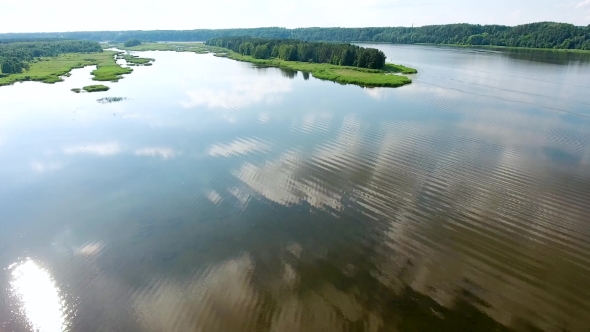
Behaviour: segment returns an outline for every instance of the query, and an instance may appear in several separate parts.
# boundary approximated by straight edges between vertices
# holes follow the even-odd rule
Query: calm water
[[[419,69],[412,85],[396,89],[368,89],[342,85],[272,68],[265,69],[208,55],[162,52],[142,53],[157,60],[153,67],[140,67],[105,93],[75,94],[68,90],[90,84],[90,68],[78,69],[64,82],[52,85],[29,82],[0,88],[0,318],[0,331],[345,331],[590,331],[590,56],[526,51],[513,52],[412,46],[376,45],[393,61]],[[101,97],[126,97],[119,103],[97,103]]]

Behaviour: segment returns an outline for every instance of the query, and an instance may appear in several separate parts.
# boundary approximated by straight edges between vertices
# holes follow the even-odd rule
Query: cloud
[[[115,155],[121,152],[121,149],[118,142],[110,142],[106,143],[93,143],[81,144],[73,146],[66,147],[62,149],[62,152],[67,155],[80,154],[92,154],[100,156],[108,156]]]
[[[590,0],[586,0],[584,1],[583,1],[579,3],[574,7],[576,8],[581,8],[585,7],[590,6]]]
[[[225,87],[216,89],[211,88],[207,88],[190,91],[187,94],[189,100],[181,103],[184,108],[190,108],[203,105],[211,109],[216,108],[237,109],[261,102],[273,103],[279,101],[281,96],[285,93],[291,91],[291,83],[283,78],[257,77],[252,80],[254,81],[234,83],[230,88]]]
[[[36,172],[39,173],[43,173],[47,171],[55,171],[60,169],[64,166],[60,163],[56,162],[47,162],[49,163],[36,161],[30,164],[31,169]]]
[[[180,152],[178,152],[172,149],[168,148],[148,147],[150,148],[144,148],[135,150],[135,154],[138,156],[155,157],[160,157],[163,159],[169,159],[174,158],[180,154]]]

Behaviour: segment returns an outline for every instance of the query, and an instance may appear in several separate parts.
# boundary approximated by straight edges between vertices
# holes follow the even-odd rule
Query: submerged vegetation
[[[82,89],[88,92],[93,92],[108,91],[110,88],[108,86],[102,85],[92,85],[88,86],[82,87],[84,88]]]
[[[102,104],[118,102],[119,102],[127,99],[123,97],[105,97],[103,98],[97,99],[97,103],[98,102]]]
[[[365,48],[350,44],[334,43],[307,42],[298,40],[276,39],[267,39],[244,37],[222,38],[209,39],[206,43],[208,45],[226,48],[245,56],[250,56],[256,59],[266,59],[275,58],[286,61],[295,61],[315,63],[326,63],[334,65],[360,67],[360,68],[381,69],[385,64],[386,57],[382,51],[372,48]]]
[[[378,27],[356,28],[300,28],[294,29],[278,28],[222,29],[135,31],[105,31],[83,32],[53,33],[22,33],[0,34],[0,38],[69,38],[99,41],[111,41],[120,43],[133,38],[144,40],[157,41],[191,42],[208,40],[212,38],[245,36],[263,38],[296,39],[308,41],[353,42],[371,42],[413,44],[419,43],[465,45],[483,45],[559,49],[570,49],[590,50],[590,26],[577,26],[565,23],[545,22],[540,22],[514,26],[464,24],[433,25],[418,27]]]

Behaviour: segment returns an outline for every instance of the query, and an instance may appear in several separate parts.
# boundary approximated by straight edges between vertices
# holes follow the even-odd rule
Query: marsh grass
[[[80,93],[81,91],[81,89],[79,88],[74,88],[70,90],[76,93]]]
[[[315,77],[319,79],[328,80],[343,84],[352,84],[367,87],[397,87],[412,83],[408,77],[400,75],[393,75],[389,73],[412,74],[418,72],[414,69],[400,65],[386,64],[384,70],[361,68],[335,65],[320,63],[322,64],[305,62],[287,61],[276,59],[256,59],[250,56],[246,56],[233,52],[217,56],[226,57],[234,60],[253,63],[259,65],[283,68],[311,73]]]
[[[82,89],[88,92],[93,92],[108,91],[110,88],[108,86],[102,85],[92,85],[88,86],[82,87],[84,88]]]
[[[132,68],[124,68],[116,63],[115,56],[118,52],[110,51],[105,51],[101,53],[69,53],[50,58],[41,58],[31,62],[30,69],[20,74],[12,74],[0,77],[0,86],[12,84],[16,82],[29,81],[37,81],[45,83],[54,83],[63,81],[62,77],[66,76],[73,69],[92,65],[96,65],[97,69],[92,72],[93,80],[100,81],[111,81],[115,82],[124,77],[122,75],[132,73]]]
[[[116,56],[118,59],[122,59],[126,61],[129,65],[137,65],[150,66],[155,60],[156,59],[148,58],[141,58],[141,57],[129,54],[120,54]]]

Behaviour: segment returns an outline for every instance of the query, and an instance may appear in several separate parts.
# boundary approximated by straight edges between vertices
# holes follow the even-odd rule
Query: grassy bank
[[[0,86],[12,84],[16,82],[29,81],[37,81],[47,83],[54,83],[64,81],[60,76],[65,76],[73,69],[92,65],[96,65],[97,69],[92,72],[93,80],[100,81],[111,81],[115,82],[123,78],[122,75],[132,73],[132,68],[124,68],[117,64],[114,58],[116,52],[110,51],[105,51],[101,53],[73,53],[63,54],[56,57],[38,59],[30,63],[30,68],[19,74],[14,74],[4,75],[0,77]]]
[[[303,62],[287,61],[276,59],[256,59],[250,56],[246,56],[233,52],[228,52],[224,56],[234,60],[253,63],[259,65],[283,68],[300,71],[308,72],[318,79],[328,80],[344,84],[351,84],[368,87],[397,87],[412,83],[408,77],[394,74],[394,73],[411,74],[418,73],[415,69],[409,68],[404,66],[391,64],[386,64],[384,70],[360,68],[334,65]]]

